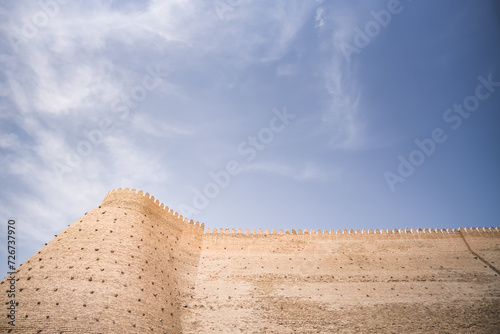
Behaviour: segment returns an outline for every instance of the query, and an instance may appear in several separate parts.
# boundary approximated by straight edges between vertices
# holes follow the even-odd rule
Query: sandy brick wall
[[[182,333],[181,315],[183,311],[182,300],[187,299],[192,291],[193,279],[196,274],[199,256],[199,245],[203,231],[202,227],[186,222],[155,202],[154,198],[128,190],[109,192],[100,207],[93,210],[71,225],[19,267],[16,285],[18,292],[16,299],[19,303],[17,310],[16,332],[22,333]],[[3,320],[0,324],[0,332],[10,329]],[[7,301],[6,294],[2,292],[0,300]]]
[[[398,231],[368,234],[357,233],[309,234],[249,234],[207,233],[204,237],[195,295],[189,306],[193,315],[187,333],[199,333],[205,331],[225,333],[322,333],[343,332],[347,333],[368,332],[467,332],[494,333],[500,330],[500,287],[498,274],[471,254],[458,231],[440,231],[431,233]],[[500,233],[494,230],[483,234],[477,245],[485,249],[496,249],[500,243]],[[478,233],[467,232],[467,237],[476,240]]]
[[[498,267],[500,250],[500,229],[412,230],[339,231],[301,230],[204,230],[204,226],[180,216],[151,196],[140,191],[118,189],[108,193],[101,205],[72,224],[18,268],[16,278],[17,300],[15,333],[354,333],[406,332],[427,333],[500,333],[500,284]],[[8,284],[5,278],[1,283],[0,303],[6,305]],[[12,329],[5,321],[0,322],[0,333]]]

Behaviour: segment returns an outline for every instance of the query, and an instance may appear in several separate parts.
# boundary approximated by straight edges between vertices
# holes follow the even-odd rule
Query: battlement
[[[153,196],[140,190],[125,188],[117,188],[119,189],[114,189],[108,192],[100,206],[106,206],[129,207],[140,210],[144,212],[149,212],[160,216],[169,217],[179,224],[185,224],[198,229],[203,233],[205,225],[199,223],[199,221],[194,222],[194,221],[182,216],[177,212],[165,205]]]
[[[205,236],[216,235],[246,235],[255,236],[278,235],[282,236],[287,235],[307,235],[328,236],[351,235],[400,235],[411,234],[416,235],[420,234],[427,235],[431,234],[442,235],[447,235],[457,234],[461,232],[468,233],[500,233],[500,227],[469,227],[471,228],[447,229],[436,229],[430,228],[408,229],[368,229],[357,230],[349,229],[339,230],[303,229],[293,230],[285,229],[285,232],[281,229],[277,230],[261,229],[246,229],[242,230],[241,228],[236,229],[222,228],[216,229],[207,228],[205,232]]]
[[[14,278],[6,277],[0,284],[4,292],[16,281],[16,329],[20,332],[57,333],[204,333],[209,332],[230,333],[255,332],[263,333],[372,332],[458,332],[464,328],[479,332],[499,332],[500,288],[500,227],[482,227],[451,229],[321,229],[247,229],[211,228],[182,216],[149,194],[134,189],[120,188],[108,192],[101,204],[70,225],[18,268]],[[0,303],[9,304],[8,293],[2,293]],[[12,329],[5,322],[0,324],[0,333]],[[413,314],[412,321],[408,321],[407,314]]]
[[[169,216],[175,220],[178,224],[187,224],[200,229],[206,237],[226,235],[237,236],[261,236],[276,235],[281,236],[292,235],[306,235],[323,236],[327,237],[345,235],[441,235],[443,236],[461,233],[500,233],[500,227],[473,227],[454,229],[425,228],[387,229],[355,229],[331,230],[323,229],[284,229],[262,229],[208,228],[205,231],[205,224],[182,216],[177,212],[165,205],[153,196],[140,190],[125,188],[120,188],[109,191],[102,202],[101,206],[111,205],[137,208],[164,216]]]

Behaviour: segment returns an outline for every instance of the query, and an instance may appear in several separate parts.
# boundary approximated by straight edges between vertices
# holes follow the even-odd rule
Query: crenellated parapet
[[[100,206],[108,206],[127,207],[138,210],[145,213],[149,213],[157,215],[161,217],[167,217],[172,220],[180,226],[193,228],[199,232],[203,233],[205,226],[197,221],[195,222],[181,215],[177,212],[165,205],[153,196],[140,190],[125,188],[117,188],[119,189],[114,189],[108,192]]]
[[[348,229],[341,230],[313,229],[300,229],[296,230],[282,229],[277,230],[275,229],[250,229],[208,228],[205,231],[205,237],[216,236],[266,236],[289,236],[304,235],[330,237],[342,236],[381,235],[444,235],[458,235],[461,233],[473,234],[496,233],[500,233],[500,227],[469,227],[471,228],[448,229],[420,228],[404,229],[364,229],[360,230]]]
[[[479,227],[452,229],[349,229],[337,230],[315,229],[247,229],[211,228],[182,216],[149,194],[134,189],[122,188],[108,192],[101,204],[70,225],[15,270],[15,278],[9,276],[0,282],[0,288],[6,291],[16,279],[16,330],[20,333],[119,333],[203,333],[210,332],[233,333],[238,328],[248,331],[272,333],[299,332],[324,324],[323,332],[336,332],[343,329],[331,318],[352,319],[352,328],[357,328],[366,319],[379,319],[375,325],[362,332],[380,331],[381,324],[391,323],[396,326],[387,331],[409,332],[435,328],[441,319],[428,317],[430,313],[440,315],[442,311],[436,300],[451,300],[456,310],[446,307],[445,313],[453,315],[438,332],[455,332],[467,325],[474,316],[478,325],[484,323],[483,319],[498,319],[500,262],[499,252],[500,228]],[[421,314],[422,322],[410,330],[400,330],[408,322],[404,316],[407,312]],[[0,332],[10,332],[10,325],[0,321]],[[7,305],[10,297],[5,292],[0,297],[0,303]],[[453,327],[456,321],[465,318],[466,322]],[[403,308],[403,316],[393,317]],[[473,310],[472,317],[463,311]],[[398,317],[406,321],[396,324]]]
[[[173,219],[178,225],[189,226],[204,233],[204,237],[217,236],[275,236],[302,236],[318,236],[327,237],[350,236],[373,235],[440,235],[444,236],[449,235],[458,235],[460,232],[469,234],[474,233],[500,233],[500,227],[470,227],[455,229],[424,228],[388,229],[339,229],[335,230],[319,229],[261,229],[209,228],[205,229],[205,224],[185,218],[177,212],[165,205],[153,196],[140,190],[125,188],[118,188],[108,192],[101,205],[103,206],[110,205],[126,207],[137,209]]]

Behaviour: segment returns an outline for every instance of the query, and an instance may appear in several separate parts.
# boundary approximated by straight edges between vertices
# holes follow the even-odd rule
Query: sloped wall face
[[[181,319],[183,310],[181,301],[189,297],[193,283],[190,275],[196,275],[199,256],[199,245],[203,228],[185,222],[148,196],[134,191],[122,190],[109,193],[100,207],[93,210],[71,225],[20,267],[16,281],[17,295],[16,333],[182,333]],[[2,320],[0,331],[10,329]],[[7,302],[6,294],[2,292],[0,299]]]
[[[430,233],[376,234],[291,235],[205,234],[194,297],[188,305],[191,317],[184,328],[186,333],[220,332],[225,333],[293,333],[426,332],[431,333],[454,332],[500,333],[500,281],[497,272],[473,255],[464,242],[460,232],[439,231]],[[468,236],[484,249],[489,250],[490,260],[499,255],[500,233],[492,232],[482,234],[469,232]]]

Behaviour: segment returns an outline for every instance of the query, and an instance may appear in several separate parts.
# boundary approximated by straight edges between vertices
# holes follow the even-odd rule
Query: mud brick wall
[[[15,333],[182,333],[181,315],[183,311],[182,300],[188,299],[193,287],[198,264],[201,239],[203,235],[203,227],[188,222],[159,203],[151,196],[126,189],[110,192],[99,207],[89,212],[72,224],[18,268],[16,287],[16,300],[19,304],[17,308]],[[11,328],[3,320],[0,324],[0,333]],[[7,302],[7,294],[1,293],[0,300]]]
[[[500,331],[500,282],[498,274],[470,252],[463,240],[462,233],[481,252],[489,255],[488,260],[494,264],[499,255],[500,235],[496,230],[474,230],[465,231],[421,230],[356,231],[321,232],[284,232],[231,233],[225,230],[207,231],[203,243],[194,300],[189,305],[193,315],[185,333],[200,333],[204,331],[224,333],[301,333],[414,332],[427,333],[458,332],[495,333]]]
[[[72,224],[19,267],[16,276],[16,327],[8,325],[5,311],[0,324],[0,332],[25,333],[354,333],[406,332],[427,333],[500,333],[500,228],[462,228],[458,230],[425,229],[324,231],[318,230],[254,230],[204,229],[204,225],[187,220],[143,191],[117,189],[108,193],[101,205]],[[0,284],[0,304],[7,305],[9,284],[6,277]]]

